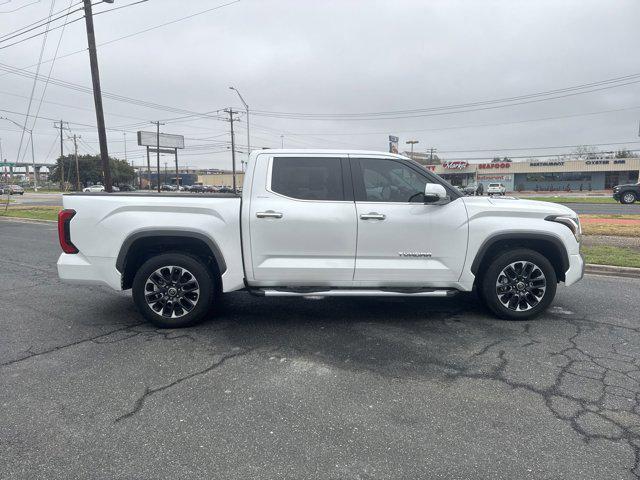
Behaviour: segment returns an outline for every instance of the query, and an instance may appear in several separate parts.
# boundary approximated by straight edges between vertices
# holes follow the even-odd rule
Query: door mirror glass
[[[447,198],[447,194],[446,190],[443,185],[431,183],[427,183],[425,186],[424,203],[432,203],[437,202],[443,200]]]

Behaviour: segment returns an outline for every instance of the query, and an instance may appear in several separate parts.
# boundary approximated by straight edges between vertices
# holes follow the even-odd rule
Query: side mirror
[[[425,187],[424,203],[434,203],[443,200],[447,198],[447,194],[446,190],[443,185],[431,183],[427,183]]]

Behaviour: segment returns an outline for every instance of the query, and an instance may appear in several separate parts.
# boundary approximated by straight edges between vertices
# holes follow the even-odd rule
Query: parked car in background
[[[132,289],[133,300],[143,316],[159,327],[183,327],[204,320],[222,293],[245,290],[259,296],[316,297],[344,296],[447,297],[476,288],[487,307],[500,319],[528,320],[544,312],[553,300],[559,281],[569,286],[582,278],[585,265],[579,250],[581,231],[577,214],[565,206],[553,203],[512,199],[467,198],[441,178],[408,158],[383,152],[307,150],[257,150],[251,153],[245,179],[246,193],[172,196],[108,194],[62,196],[64,208],[59,215],[59,241],[64,252],[57,262],[59,278],[69,282],[108,285],[117,290]]]
[[[83,192],[103,192],[105,191],[105,187],[102,185],[98,184],[96,185],[92,185],[83,189]]]
[[[178,189],[173,185],[164,184],[160,186],[161,191],[175,191]]]
[[[129,192],[136,191],[136,189],[134,186],[125,184],[126,185],[120,185],[119,187],[120,191],[125,192]]]
[[[13,184],[7,184],[5,185],[0,185],[0,194],[18,195],[22,195],[24,194],[24,190],[21,186]]]
[[[618,185],[613,188],[613,198],[623,204],[631,204],[635,202],[640,199],[640,182],[635,184],[630,184]]]
[[[476,184],[470,184],[466,186],[463,189],[464,194],[470,196],[474,196],[478,194],[478,185]]]
[[[499,183],[490,183],[487,188],[487,193],[489,196],[496,195],[500,195],[504,196],[506,193],[506,188],[503,184]]]

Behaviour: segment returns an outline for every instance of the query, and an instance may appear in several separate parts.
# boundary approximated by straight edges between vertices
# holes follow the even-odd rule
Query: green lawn
[[[640,268],[640,252],[631,248],[597,245],[594,246],[582,246],[582,252],[587,263],[591,264],[608,265]]]
[[[519,197],[523,199],[545,201],[555,203],[586,203],[609,204],[619,203],[611,197],[586,197],[546,196],[542,197]]]
[[[0,208],[0,217],[22,218],[40,220],[57,220],[58,213],[61,209],[61,207],[42,206],[40,207],[12,207],[5,211],[4,208]]]

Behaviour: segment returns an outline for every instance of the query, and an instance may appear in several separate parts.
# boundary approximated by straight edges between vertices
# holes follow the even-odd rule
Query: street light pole
[[[410,141],[406,141],[406,145],[407,144],[411,145],[411,159],[413,160],[414,149],[414,145],[419,143],[419,141],[415,140],[408,140]]]
[[[237,93],[246,110],[247,122],[247,158],[244,166],[248,165],[250,155],[251,151],[250,137],[249,112],[249,107],[240,93],[237,89],[232,86],[228,87]],[[243,172],[246,169],[242,168]]]

